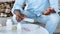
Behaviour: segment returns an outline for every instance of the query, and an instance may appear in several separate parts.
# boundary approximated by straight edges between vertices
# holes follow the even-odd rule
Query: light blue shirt
[[[12,9],[12,14],[14,10],[17,9],[21,10],[21,12],[23,12],[27,10],[37,15],[38,17],[41,13],[42,12],[48,8],[50,5],[50,7],[55,9],[56,13],[58,13],[59,12],[58,7],[58,0],[15,0],[15,1],[14,5]],[[26,4],[26,6],[24,10],[22,8],[24,1]]]

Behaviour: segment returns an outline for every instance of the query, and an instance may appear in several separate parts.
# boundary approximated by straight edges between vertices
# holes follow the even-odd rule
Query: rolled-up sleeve
[[[60,12],[59,11],[58,6],[58,0],[49,0],[50,4],[50,7],[55,9],[56,13]]]
[[[15,0],[14,6],[13,7],[11,11],[14,15],[14,13],[13,13],[15,9],[17,9],[21,11],[23,11],[22,6],[25,0]]]

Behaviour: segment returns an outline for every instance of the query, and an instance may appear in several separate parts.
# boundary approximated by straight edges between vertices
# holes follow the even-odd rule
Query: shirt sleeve
[[[12,14],[15,14],[13,13],[15,9],[19,9],[17,10],[23,11],[22,7],[25,0],[15,0],[14,6],[13,7],[11,11],[12,11]]]
[[[60,12],[59,11],[58,6],[58,0],[49,0],[50,4],[50,7],[55,9],[56,13]]]

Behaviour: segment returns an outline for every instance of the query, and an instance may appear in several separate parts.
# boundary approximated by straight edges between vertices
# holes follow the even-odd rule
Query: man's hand
[[[48,8],[43,12],[41,13],[44,15],[49,15],[51,13],[55,13],[55,12],[54,8]]]
[[[25,18],[26,16],[24,14],[20,13],[20,11],[19,10],[15,10],[14,13],[16,16],[16,20],[19,22]]]
[[[16,17],[17,22],[19,22],[23,19],[21,17],[17,16]]]

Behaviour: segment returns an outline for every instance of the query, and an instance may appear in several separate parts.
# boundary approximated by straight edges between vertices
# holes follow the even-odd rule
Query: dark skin
[[[51,13],[55,13],[54,8],[48,8],[43,12],[41,13],[44,15],[49,15]]]
[[[16,16],[16,20],[19,22],[25,18],[27,17],[23,14],[19,12],[21,11],[16,9],[14,12],[14,13]]]
[[[14,12],[15,15],[16,13],[16,20],[19,22],[25,18],[27,17],[19,11],[21,10],[17,10],[17,8]],[[54,10],[54,8],[48,8],[43,12],[41,13],[44,15],[49,15],[51,13],[55,13]]]

